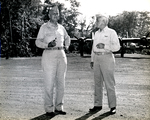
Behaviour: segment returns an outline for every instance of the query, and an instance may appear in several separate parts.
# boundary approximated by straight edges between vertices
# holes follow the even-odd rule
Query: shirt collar
[[[108,26],[107,26],[101,31],[99,29],[99,32],[104,32],[108,29]]]
[[[47,27],[54,27],[52,23],[49,21],[47,23]],[[58,27],[58,22],[57,25]]]

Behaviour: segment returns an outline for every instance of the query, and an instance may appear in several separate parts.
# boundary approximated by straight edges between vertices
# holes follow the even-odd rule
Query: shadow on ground
[[[46,116],[46,114],[42,114],[44,115],[41,115],[37,117],[30,119],[31,120],[49,120],[53,118],[54,117],[56,116],[50,117],[51,116]]]
[[[98,112],[91,112],[93,113],[90,112],[74,120],[85,120],[92,116],[93,115],[97,113]],[[92,119],[93,120],[100,120],[109,116],[110,116],[110,112],[105,112],[107,113],[104,113],[100,115],[99,116]]]
[[[111,115],[110,112],[105,112],[107,113],[104,113],[100,115],[99,116],[92,119],[93,120],[101,120]]]
[[[121,55],[115,54],[115,58],[119,58],[130,59],[150,59],[150,55],[136,54],[125,54],[124,57],[119,56]]]
[[[131,59],[150,59],[150,57],[124,57],[122,58]],[[118,56],[115,58],[121,58],[123,57],[118,57]]]

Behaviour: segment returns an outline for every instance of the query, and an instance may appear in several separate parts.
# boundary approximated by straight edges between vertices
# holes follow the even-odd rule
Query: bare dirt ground
[[[120,58],[120,55],[116,55],[116,64],[115,75],[116,81],[117,103],[117,113],[114,115],[109,115],[108,113],[109,109],[107,104],[107,100],[106,91],[104,91],[103,109],[100,112],[93,114],[88,113],[89,108],[93,108],[93,98],[94,88],[93,75],[93,71],[90,67],[90,55],[82,58],[78,55],[72,54],[74,55],[68,54],[68,70],[66,79],[65,98],[64,108],[68,115],[58,115],[52,118],[49,118],[44,115],[45,114],[43,106],[43,75],[40,63],[41,57],[27,58],[12,58],[7,60],[3,59],[0,60],[0,120],[50,120],[48,119],[57,120],[102,120],[100,119],[109,120],[150,120],[150,55],[129,54],[125,54],[125,58]]]

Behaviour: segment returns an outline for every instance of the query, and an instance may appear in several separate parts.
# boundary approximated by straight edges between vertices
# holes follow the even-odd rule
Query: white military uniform
[[[45,104],[45,111],[48,112],[52,112],[55,110],[63,110],[63,100],[65,84],[65,79],[67,67],[67,60],[66,55],[63,49],[62,49],[64,46],[65,44],[65,47],[69,47],[70,43],[70,38],[67,33],[65,29],[62,25],[58,24],[58,28],[54,27],[48,20],[48,22],[43,24],[40,29],[37,37],[36,42],[37,47],[45,49],[42,56],[42,67],[44,71],[44,75],[45,77],[44,81],[45,93],[45,100],[44,98]],[[54,40],[54,38],[56,42],[56,46],[48,49],[48,43]],[[54,85],[55,87],[55,98],[54,95]]]
[[[109,107],[111,108],[116,107],[116,101],[115,84],[114,71],[115,61],[114,56],[112,52],[117,51],[120,49],[120,45],[118,37],[116,33],[113,29],[111,29],[106,26],[102,31],[98,30],[99,31],[96,31],[93,42],[93,45],[91,57],[91,62],[94,62],[94,75],[95,87],[94,102],[94,106],[102,106],[103,90],[103,84],[104,82],[106,87],[108,98]],[[101,43],[105,44],[104,49],[99,49],[95,46],[100,43]]]

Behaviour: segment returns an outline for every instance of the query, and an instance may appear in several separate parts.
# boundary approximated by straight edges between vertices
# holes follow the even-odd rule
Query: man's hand
[[[70,47],[66,46],[64,48],[65,53],[69,53],[69,52],[68,48]]]
[[[56,39],[48,43],[48,47],[52,47],[56,46],[56,40],[55,42]]]
[[[100,43],[95,46],[99,49],[104,49],[105,45],[106,44]]]
[[[91,69],[93,69],[94,62],[92,62],[90,63]]]

